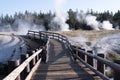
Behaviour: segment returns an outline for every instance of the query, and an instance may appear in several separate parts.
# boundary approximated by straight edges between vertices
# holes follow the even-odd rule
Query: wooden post
[[[58,34],[58,39],[60,42],[60,38]]]
[[[28,50],[27,53],[30,57],[32,54],[33,54],[31,50]]]
[[[44,33],[45,43],[47,40],[47,33]]]
[[[20,65],[20,64],[19,60],[9,60],[8,63],[8,68],[9,72],[8,70],[9,73],[14,70],[14,69]]]
[[[20,61],[18,60],[9,60],[8,63],[8,72],[10,73],[11,72],[20,65]],[[20,74],[16,79],[17,80],[22,80],[20,78]],[[14,76],[14,75],[13,74],[13,76]]]
[[[73,55],[74,60],[76,60],[76,50],[72,49]],[[73,47],[74,47],[74,46],[73,45]]]
[[[80,52],[77,54],[79,55],[81,59],[85,61],[85,54],[84,54]],[[83,49],[79,48],[84,51],[86,50],[84,49]]]
[[[39,55],[37,55],[36,58],[36,63],[39,59]],[[38,50],[40,49],[36,49],[36,53]]]
[[[30,68],[28,63],[28,66],[22,71],[21,76],[21,80],[25,80],[26,77],[30,71]],[[22,54],[21,57],[21,63],[25,61],[29,56],[28,54]]]
[[[97,70],[104,74],[106,73],[104,73],[105,67],[105,66],[102,62],[98,61],[97,62]],[[105,54],[98,54],[96,55],[102,58],[106,57],[103,55]]]
[[[120,80],[120,71],[118,71],[114,70],[114,80]],[[114,60],[115,63],[120,64],[120,60]]]
[[[29,34],[29,30],[27,34],[28,38],[30,38]]]
[[[38,54],[39,60],[41,58],[41,54],[42,53]],[[43,47],[39,48],[39,49],[43,49],[41,48]]]
[[[52,35],[52,39],[54,39],[54,32]]]
[[[78,51],[78,55],[81,59],[82,58],[82,54],[79,52]],[[81,50],[80,46],[79,49]]]
[[[31,70],[34,65],[33,63],[34,61],[33,60],[29,63],[30,69]],[[33,51],[27,51],[27,52],[29,55],[30,57],[33,53]]]
[[[59,36],[61,35],[58,35],[58,39],[60,42],[60,37]]]
[[[43,47],[41,54],[41,61],[42,63],[46,63],[47,57],[47,52],[46,47],[47,46]]]
[[[41,40],[41,32],[39,32],[39,36]]]
[[[35,38],[35,31],[34,33],[34,40]]]
[[[61,35],[59,35],[59,39],[61,42]]]
[[[77,60],[77,57],[76,59],[78,52],[77,50],[74,50],[74,54],[75,56],[74,60]],[[76,46],[76,48],[77,48],[77,47]]]
[[[92,67],[93,65],[93,58],[89,56],[87,56],[87,63],[91,65]],[[93,54],[93,51],[92,50],[90,50],[86,52]]]
[[[36,61],[35,56],[32,61],[33,63],[33,67],[35,65]],[[36,51],[31,52],[34,54],[35,52]]]
[[[29,54],[21,54],[21,63],[25,61],[29,56]]]
[[[62,35],[61,40],[63,43],[63,37]]]

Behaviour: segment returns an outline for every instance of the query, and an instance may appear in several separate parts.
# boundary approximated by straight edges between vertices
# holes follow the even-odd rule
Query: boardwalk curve
[[[71,80],[69,79],[73,80],[75,79],[78,80],[93,80],[92,76],[91,76],[82,69],[79,65],[79,63],[77,63],[73,60],[64,44],[56,40],[51,39],[49,45],[48,51],[48,55],[47,64],[40,64],[38,68],[34,74],[33,75],[31,79],[32,80],[55,80],[64,79]]]

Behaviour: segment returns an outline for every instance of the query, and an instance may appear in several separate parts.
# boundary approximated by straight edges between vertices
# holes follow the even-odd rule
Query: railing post
[[[61,42],[61,35],[59,35],[59,39]]]
[[[18,60],[9,60],[8,63],[8,71],[9,73],[14,70],[14,69],[20,65],[20,61]],[[22,80],[20,78],[20,74],[16,79],[17,80]],[[13,76],[14,76],[14,75],[13,74]]]
[[[29,63],[30,69],[31,70],[34,65],[34,60],[33,60]],[[33,51],[27,51],[27,52],[29,55],[30,57],[33,53]]]
[[[35,38],[35,31],[34,33],[34,40]]]
[[[114,80],[120,80],[120,71],[118,71],[114,70]],[[120,60],[114,60],[115,63],[120,64]]]
[[[39,32],[39,36],[41,40],[41,32]]]
[[[93,58],[89,56],[87,56],[87,63],[91,65],[92,67],[93,65]],[[92,50],[90,50],[86,52],[93,54],[93,51]]]
[[[41,53],[41,61],[42,63],[46,63],[47,56],[47,52],[46,47],[43,47],[43,49]]]
[[[47,33],[45,33],[45,37],[47,41]]]
[[[21,80],[25,80],[26,77],[30,71],[30,68],[28,63],[28,66],[22,71],[21,76]],[[22,54],[21,57],[21,63],[25,61],[29,56],[28,54]]]
[[[25,61],[29,56],[28,54],[21,54],[21,63]]]
[[[59,39],[61,38],[59,36],[61,35],[58,35],[58,40],[61,41]]]
[[[37,55],[36,58],[36,63],[39,59],[39,55]],[[38,50],[40,49],[36,49],[36,53]]]
[[[36,61],[35,56],[32,61],[33,63],[33,67],[35,65]],[[36,51],[31,52],[34,54],[35,52]]]
[[[78,51],[73,49],[74,60],[76,60],[77,59]],[[76,46],[76,48],[77,48],[77,47]]]
[[[104,74],[106,73],[104,73],[105,67],[105,66],[102,62],[98,61],[97,62],[97,70]],[[96,55],[102,58],[106,57],[105,56],[104,54],[98,54]]]
[[[58,34],[58,39],[60,42],[59,38],[60,39]]]
[[[28,30],[27,36],[29,37],[29,32]]]
[[[53,35],[53,40],[55,37],[54,36],[54,32]]]
[[[85,61],[85,54],[84,54],[80,52],[78,54],[81,59]],[[81,50],[85,51],[85,49],[78,48]]]
[[[30,57],[32,54],[33,54],[31,50],[28,50],[27,53]]]

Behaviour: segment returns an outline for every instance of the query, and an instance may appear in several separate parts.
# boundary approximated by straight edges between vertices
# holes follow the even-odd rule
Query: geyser
[[[114,30],[113,25],[108,21],[102,21],[104,22],[97,21],[97,17],[90,14],[87,14],[81,11],[79,14],[77,14],[76,18],[80,23],[84,23],[91,27],[93,30],[102,30],[100,29],[105,30]]]
[[[55,16],[51,22],[51,23],[53,25],[53,28],[52,29],[54,30],[55,28],[56,30],[67,31],[69,30],[69,25],[66,22],[67,19],[68,19],[68,15],[67,12],[66,13],[62,11],[62,8],[63,8],[64,4],[65,4],[66,0],[55,0]],[[53,25],[54,24],[54,25]]]

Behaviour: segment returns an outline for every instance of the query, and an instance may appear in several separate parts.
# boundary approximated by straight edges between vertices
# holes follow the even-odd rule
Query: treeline
[[[116,27],[120,29],[120,11],[119,9],[116,13],[112,14],[114,13],[109,11],[98,13],[99,12],[95,12],[91,9],[92,10],[88,10],[86,13],[86,15],[89,14],[97,17],[96,20],[102,23],[104,21],[109,21],[112,25],[113,23],[113,28],[117,28]],[[71,8],[68,12],[69,16],[69,20],[67,20],[68,25],[69,23],[70,28],[75,29],[85,29],[86,30],[87,29],[88,30],[92,28],[90,27],[86,24],[82,22],[79,22],[76,18],[76,16],[80,13],[78,11],[74,12]]]
[[[7,14],[8,15],[3,16],[2,14],[0,17],[0,29],[1,29],[5,28],[9,30],[9,28],[12,28],[13,30],[17,30],[20,23],[18,22],[21,21],[24,23],[26,22],[30,24],[31,25],[36,24],[34,25],[39,25],[37,26],[38,28],[40,24],[41,25],[45,27],[44,28],[47,30],[50,30],[52,26],[50,24],[54,17],[55,17],[55,13],[52,13],[51,11],[47,13],[41,13],[43,12],[37,13],[35,12],[33,13],[26,11],[23,13],[16,13],[13,15],[12,16]],[[90,10],[86,12],[86,14],[90,14],[94,16],[96,16],[98,21],[103,22],[105,20],[109,20],[110,22],[111,24],[112,22],[114,29],[117,26],[120,30],[120,11],[119,9],[116,13],[112,14],[114,13],[108,11],[100,13],[96,12],[92,11],[94,10]],[[76,18],[76,16],[81,12],[79,11],[74,11],[71,9],[68,10],[70,11],[67,11],[69,17],[66,21],[67,25],[68,23],[70,27],[69,28],[74,30],[81,29],[86,29],[84,30],[88,29],[87,30],[92,29],[89,27],[84,23],[79,22]]]

